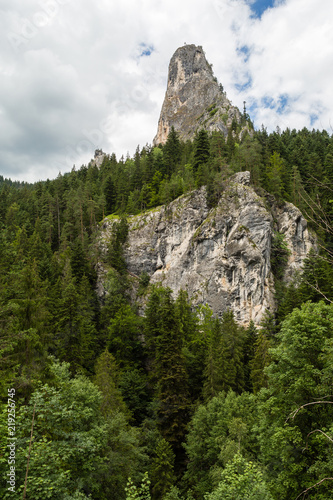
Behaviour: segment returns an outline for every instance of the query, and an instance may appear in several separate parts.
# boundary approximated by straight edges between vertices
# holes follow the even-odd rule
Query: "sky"
[[[202,46],[217,78],[233,104],[243,110],[243,100],[256,129],[265,126],[270,133],[278,126],[282,129],[325,129],[331,134],[333,130],[333,0],[177,0],[80,0],[0,0],[0,175],[15,180],[34,182],[53,178],[89,162],[97,148],[119,157],[134,154],[136,147],[151,144],[156,133],[158,120],[166,89],[168,65],[175,50],[187,42]]]

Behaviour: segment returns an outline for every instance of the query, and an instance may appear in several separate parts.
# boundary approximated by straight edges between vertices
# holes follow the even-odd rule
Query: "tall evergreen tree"
[[[205,371],[204,394],[206,399],[215,396],[219,391],[232,389],[239,393],[244,390],[245,378],[243,363],[243,356],[244,330],[238,326],[234,318],[232,311],[226,311],[223,315],[221,321],[217,319],[215,321],[208,347]]]
[[[119,377],[120,377],[116,361],[110,352],[106,349],[99,357],[96,362],[95,369],[95,383],[99,389],[102,395],[101,410],[104,417],[109,417],[114,413],[118,411],[127,412],[127,408],[123,401],[121,393],[118,388],[119,382]]]
[[[198,133],[195,138],[194,143],[194,151],[193,170],[195,174],[199,170],[199,166],[203,166],[209,161],[210,155],[210,145],[209,138],[208,134],[206,130],[202,128]]]
[[[244,368],[245,390],[252,392],[251,369],[251,365],[250,367],[251,362],[254,357],[255,353],[255,345],[258,335],[258,331],[252,319],[249,325],[246,329],[245,333],[243,349],[244,359],[243,357]]]
[[[204,399],[208,400],[217,395],[222,390],[225,388],[222,372],[222,366],[225,360],[223,358],[223,344],[220,320],[217,317],[214,322],[209,341],[206,360],[205,362],[203,392]]]
[[[170,445],[163,437],[157,444],[154,457],[152,461],[151,475],[152,489],[152,500],[161,500],[173,485],[175,481],[174,472],[174,464],[175,456]]]
[[[173,126],[172,126],[168,135],[167,140],[163,148],[163,156],[165,167],[165,172],[164,172],[167,177],[170,177],[172,173],[176,171],[176,169],[180,162],[181,156],[181,146],[178,134],[175,130]]]
[[[157,414],[158,424],[163,436],[173,447],[176,454],[182,451],[181,444],[185,434],[186,426],[189,415],[188,380],[182,348],[183,341],[177,320],[174,302],[172,298],[170,289],[160,288],[155,288],[149,298],[146,310],[146,317],[145,338],[153,362],[151,376],[156,385]]]
[[[92,365],[94,354],[94,346],[97,338],[97,334],[93,318],[94,312],[92,305],[88,303],[91,296],[90,287],[87,278],[83,277],[78,287],[76,280],[72,276],[69,266],[67,268],[65,279],[61,284],[61,296],[58,300],[58,304],[55,304],[54,317],[55,322],[54,327],[54,331],[55,345],[54,352],[60,360],[70,362],[71,369],[76,372],[84,367],[92,370]]]

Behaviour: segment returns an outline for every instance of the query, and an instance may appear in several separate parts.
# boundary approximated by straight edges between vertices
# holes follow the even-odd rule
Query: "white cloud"
[[[256,119],[258,126],[261,122],[271,129],[278,124],[285,126],[294,127],[312,126],[322,128],[328,128],[333,108],[333,101],[330,88],[332,76],[333,44],[332,26],[333,4],[327,0],[320,4],[320,9],[313,0],[290,0],[275,9],[270,10],[265,13],[260,21],[256,21],[244,37],[252,48],[251,55],[248,64],[253,80],[252,88],[246,92],[249,99],[258,102],[265,96],[269,96],[277,101],[280,95],[288,95],[291,101],[284,113],[280,114],[275,109],[268,112],[262,108],[258,109]],[[318,120],[313,121],[311,117],[318,113]]]
[[[331,91],[333,46],[332,33],[333,5],[330,0],[321,0],[319,7],[316,0],[287,0],[264,12],[260,20],[252,17],[249,2],[242,0],[211,0],[204,2],[197,0],[125,0],[121,2],[58,0],[3,0],[1,4],[0,28],[2,36],[0,47],[0,124],[2,132],[0,139],[0,174],[16,179],[33,181],[57,176],[59,170],[64,172],[89,161],[96,147],[101,147],[107,152],[116,152],[117,156],[133,154],[137,145],[143,146],[151,142],[156,132],[158,118],[166,87],[168,63],[174,51],[185,42],[202,45],[218,79],[235,105],[242,106],[245,99],[257,128],[263,123],[270,131],[277,126],[329,128],[333,107]]]

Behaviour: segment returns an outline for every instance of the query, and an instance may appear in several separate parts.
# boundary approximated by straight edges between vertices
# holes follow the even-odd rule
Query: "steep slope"
[[[301,265],[311,247],[316,247],[316,238],[308,231],[306,221],[299,210],[290,203],[285,203],[281,206],[269,206],[265,198],[258,196],[250,185],[250,172],[241,172],[233,176],[227,183],[223,194],[217,207],[209,210],[206,202],[205,187],[179,198],[170,204],[140,215],[130,218],[130,230],[127,247],[125,253],[128,270],[137,276],[146,271],[150,276],[152,284],[159,282],[164,286],[169,286],[176,295],[181,288],[187,290],[195,306],[206,303],[212,308],[215,314],[220,315],[227,309],[232,309],[237,320],[246,326],[251,319],[258,325],[266,309],[274,311],[274,279],[271,268],[271,243],[274,230],[284,234],[290,253],[285,271],[285,279],[289,279]],[[103,227],[103,237],[107,238],[113,225],[112,221],[105,220]]]
[[[211,66],[207,61],[202,46],[196,46],[192,44],[179,47],[171,59],[169,66],[167,89],[159,120],[157,133],[154,139],[154,145],[166,142],[170,130],[172,125],[183,140],[192,139],[198,129],[203,128],[209,131],[221,131],[226,137],[232,124],[239,124],[240,129],[247,130],[246,124],[237,108],[233,106],[214,76]],[[242,128],[240,122],[244,122]]]

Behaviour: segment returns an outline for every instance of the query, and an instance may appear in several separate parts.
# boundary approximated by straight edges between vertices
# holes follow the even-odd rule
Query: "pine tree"
[[[274,314],[267,311],[261,321],[259,332],[256,338],[254,346],[254,352],[252,358],[249,363],[250,373],[250,378],[252,385],[254,394],[258,393],[262,387],[267,387],[267,377],[265,369],[271,362],[271,358],[269,352],[272,342],[277,331],[277,328]]]
[[[270,342],[265,331],[262,329],[260,329],[255,344],[255,350],[254,355],[249,365],[250,369],[250,379],[252,387],[254,394],[258,393],[262,387],[267,387],[267,376],[264,370],[270,363],[270,358],[269,354]]]
[[[235,151],[235,141],[233,133],[231,126],[228,130],[228,132],[226,144],[227,158],[228,162],[230,162],[232,158]]]
[[[205,363],[204,376],[203,395],[205,400],[208,400],[217,395],[224,387],[223,379],[221,372],[221,368],[224,361],[223,356],[223,345],[220,320],[217,317],[214,321],[212,330],[210,336],[206,360]]]
[[[222,390],[228,391],[230,389],[240,393],[244,390],[245,382],[243,359],[244,330],[237,325],[232,311],[226,311],[223,315],[221,320],[215,319],[209,342],[206,361],[204,374],[205,378],[203,392],[206,400],[215,396]]]
[[[286,190],[285,179],[286,175],[285,168],[285,162],[278,152],[274,152],[270,159],[270,163],[267,169],[268,190],[279,200],[283,199],[285,195]]]
[[[175,302],[175,311],[180,331],[180,334],[184,342],[187,343],[191,341],[194,337],[197,326],[197,319],[195,314],[193,313],[187,292],[181,289],[178,294],[177,298]]]
[[[64,280],[60,280],[59,287],[61,291],[61,295],[58,300],[58,303],[54,305],[54,327],[55,345],[54,352],[59,359],[70,362],[73,372],[83,368],[92,369],[93,351],[97,336],[94,320],[94,311],[91,299],[91,293],[89,283],[86,277],[83,277],[79,286],[72,274],[68,264]]]
[[[205,129],[201,129],[195,138],[194,142],[195,146],[194,153],[193,170],[195,174],[198,170],[200,165],[203,166],[207,163],[210,157],[210,144],[208,134]]]
[[[151,376],[156,385],[157,415],[158,425],[164,438],[173,445],[175,453],[181,453],[181,443],[184,437],[189,411],[188,386],[188,378],[185,366],[185,361],[182,351],[183,340],[179,328],[176,315],[174,302],[171,296],[171,289],[155,288],[150,295],[146,310],[146,318],[145,339],[153,361]]]
[[[36,261],[30,262],[21,262],[21,270],[18,263],[13,267],[10,273],[0,281],[1,290],[0,305],[0,351],[1,355],[0,364],[5,370],[12,374],[12,381],[15,381],[19,396],[27,397],[38,380],[47,364],[46,354],[50,341],[50,334],[48,326],[49,314],[46,295],[47,291],[46,285],[40,278]]]
[[[170,131],[166,142],[163,148],[163,155],[165,167],[165,173],[167,177],[170,177],[173,172],[175,172],[178,165],[180,161],[181,155],[181,146],[178,134],[175,130],[173,126],[172,126]]]
[[[327,303],[331,303],[333,299],[333,271],[330,256],[326,254],[316,255],[312,248],[303,263],[303,272],[299,279],[299,285],[297,291],[297,293],[303,303],[308,300],[315,302],[317,302],[324,299]]]
[[[78,283],[79,283],[84,275],[89,276],[90,272],[89,263],[87,258],[85,254],[81,239],[80,238],[76,238],[71,247],[71,251],[70,262],[73,276],[75,277]]]
[[[142,344],[140,340],[140,336],[142,331],[142,318],[135,314],[129,304],[122,306],[111,321],[108,328],[108,346],[115,356],[122,369],[128,369],[139,366],[143,356],[142,349]]]
[[[323,302],[313,303],[309,301],[294,310],[283,322],[280,330],[276,335],[275,346],[270,349],[271,362],[267,368],[268,388],[260,390],[259,399],[259,413],[261,417],[258,422],[259,440],[263,463],[268,465],[272,471],[270,475],[270,486],[275,498],[294,498],[308,487],[317,483],[322,478],[329,477],[332,465],[332,450],[325,436],[318,438],[324,428],[328,431],[332,424],[331,398],[327,397],[330,393],[333,380],[332,362],[333,316],[333,307]],[[314,497],[328,499],[332,490],[330,482],[322,483],[319,490],[313,489]],[[317,404],[318,401],[325,401],[330,404]]]
[[[174,472],[174,464],[175,456],[170,445],[163,437],[158,443],[156,448],[155,455],[152,461],[151,473],[152,489],[152,500],[161,500],[173,485],[175,481]]]
[[[237,323],[235,320],[233,312],[231,310],[225,312],[222,317],[221,327],[222,335],[222,350],[223,362],[221,368],[221,375],[223,379],[223,389],[226,390],[230,388],[237,393],[241,393],[244,389],[244,378],[243,355],[244,331]]]
[[[116,361],[107,349],[99,356],[96,362],[95,369],[95,383],[99,389],[102,395],[101,411],[104,417],[108,417],[117,411],[127,412],[127,409],[122,397],[120,390],[118,389],[119,381],[119,373]]]
[[[252,320],[251,321],[245,332],[244,344],[243,348],[244,356],[243,363],[244,361],[244,367],[245,389],[247,391],[252,392],[251,369],[250,364],[255,354],[255,344],[257,339],[258,331],[254,324]]]

